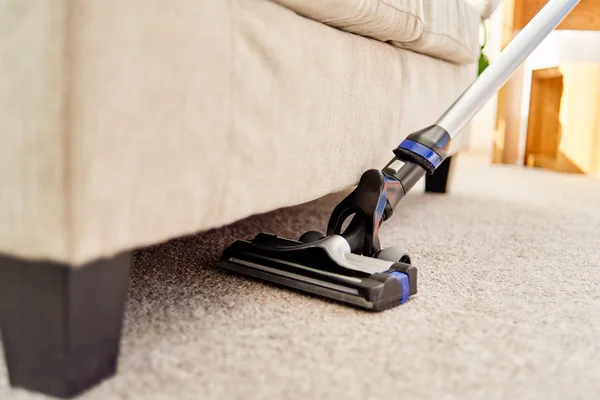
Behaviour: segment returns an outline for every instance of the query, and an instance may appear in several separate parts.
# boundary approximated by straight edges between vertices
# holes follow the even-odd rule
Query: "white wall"
[[[497,101],[497,95],[494,95],[487,104],[483,106],[479,113],[474,118],[472,124],[472,129],[470,137],[470,149],[479,152],[491,153]],[[503,19],[503,8],[501,5],[494,13],[486,23],[488,32],[487,43],[484,51],[492,63],[500,52],[501,46],[502,27]]]
[[[579,62],[600,63],[600,32],[572,31],[554,31],[547,37],[525,62],[525,74],[521,112],[521,119],[522,123],[520,136],[521,142],[520,152],[523,153],[526,134],[531,80],[531,70],[554,66],[567,62]],[[482,109],[474,119],[470,143],[471,149],[475,151],[491,152],[495,120],[497,96],[493,97]],[[488,22],[488,43],[486,50],[492,62],[500,53],[503,17],[503,7],[499,7]]]

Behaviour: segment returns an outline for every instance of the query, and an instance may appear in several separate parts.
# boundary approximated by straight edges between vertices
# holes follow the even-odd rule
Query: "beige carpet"
[[[136,255],[126,319],[119,375],[89,392],[80,399],[398,399],[403,398],[460,399],[557,399],[600,398],[600,180],[511,167],[490,167],[475,159],[464,157],[460,161],[451,196],[423,195],[415,189],[380,233],[385,245],[404,245],[420,268],[420,293],[404,306],[379,314],[366,313],[216,271],[212,266],[223,246],[237,237],[249,237],[262,230],[293,236],[305,230],[324,226],[335,197],[245,220],[228,227],[140,251]],[[9,389],[3,364],[0,368],[0,399],[41,399],[45,397]]]

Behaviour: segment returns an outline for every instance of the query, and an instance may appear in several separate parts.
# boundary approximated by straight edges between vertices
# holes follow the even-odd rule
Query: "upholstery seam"
[[[404,10],[399,10],[394,7],[390,6],[389,4],[385,3],[388,7],[392,9],[401,14],[403,14],[413,18],[417,20],[418,26],[417,31],[417,35],[416,39],[411,40],[407,42],[419,40],[422,36],[425,31],[425,25],[424,20],[420,17],[409,12],[403,11]],[[330,20],[325,20],[320,23],[331,26],[335,28],[332,24],[336,24],[340,21]],[[343,25],[338,25],[340,30],[347,31],[349,27],[352,27],[352,24],[345,24]],[[361,33],[349,32],[359,36],[368,37],[373,37],[366,35],[359,34]],[[315,20],[317,22],[321,22],[316,20]],[[393,38],[389,40],[394,40]]]
[[[74,236],[73,231],[73,213],[72,208],[73,200],[72,198],[73,194],[71,170],[72,161],[72,118],[71,103],[73,87],[73,80],[72,76],[73,66],[73,43],[72,34],[73,13],[71,0],[63,0],[65,21],[63,33],[63,39],[62,92],[62,122],[61,131],[63,154],[63,188],[64,192],[63,201],[63,215],[64,219],[63,223],[66,254],[63,255],[68,262],[73,262],[74,249],[73,240]]]
[[[431,34],[445,37],[449,39],[456,44],[465,49],[470,53],[471,53],[470,48],[469,50],[468,46],[452,36],[446,33],[437,32],[428,30],[425,30],[424,33],[428,33]],[[412,42],[408,42],[406,43],[410,43]]]
[[[230,26],[229,31],[230,35],[229,50],[230,54],[229,67],[229,96],[230,110],[229,123],[227,129],[227,134],[231,139],[235,136],[237,113],[237,103],[235,99],[236,89],[236,50],[235,52],[236,44],[236,4],[234,4],[235,0],[228,0],[227,2],[229,9]],[[227,198],[229,180],[225,179],[224,183],[221,186],[222,198]],[[225,213],[227,207],[226,202],[221,202],[220,211],[218,212]],[[231,174],[231,163],[228,167]]]

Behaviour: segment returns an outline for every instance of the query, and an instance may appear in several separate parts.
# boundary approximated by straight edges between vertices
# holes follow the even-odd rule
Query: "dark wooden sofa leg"
[[[14,387],[19,387],[53,396],[66,398],[73,397],[115,373],[119,349],[124,307],[127,295],[131,254],[125,253],[111,258],[94,261],[80,267],[73,267],[64,264],[40,261],[31,261],[0,255],[0,329],[10,384]]]
[[[425,181],[425,192],[430,193],[447,193],[450,187],[451,178],[453,166],[453,160],[457,156],[450,156],[445,159],[439,167],[435,170],[434,174],[426,176]]]

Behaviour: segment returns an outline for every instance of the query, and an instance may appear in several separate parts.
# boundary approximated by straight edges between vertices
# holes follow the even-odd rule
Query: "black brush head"
[[[227,270],[314,295],[325,297],[367,310],[379,311],[399,305],[416,292],[416,268],[407,264],[397,263],[360,256],[350,253],[349,246],[342,236],[335,235],[310,243],[286,239],[262,233],[250,241],[238,241],[225,249],[218,266]]]

